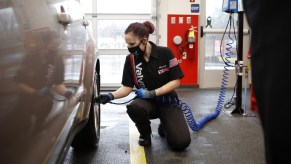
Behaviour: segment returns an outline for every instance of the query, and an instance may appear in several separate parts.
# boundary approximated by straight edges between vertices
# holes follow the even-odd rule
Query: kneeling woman
[[[112,100],[124,97],[130,94],[135,86],[137,89],[135,93],[137,98],[127,105],[127,112],[132,121],[134,122],[140,134],[138,143],[142,146],[151,146],[151,133],[152,133],[150,120],[160,118],[160,124],[158,130],[159,135],[167,138],[168,145],[175,150],[181,151],[186,149],[190,145],[191,139],[189,129],[183,113],[179,108],[178,101],[178,97],[175,91],[180,85],[180,79],[184,77],[184,75],[177,60],[171,50],[167,47],[158,46],[149,40],[149,34],[153,33],[155,29],[153,24],[148,21],[141,23],[136,22],[130,24],[125,31],[125,42],[127,43],[130,54],[126,58],[123,72],[122,85],[119,89],[111,93],[99,95],[97,99],[100,103],[105,104]]]

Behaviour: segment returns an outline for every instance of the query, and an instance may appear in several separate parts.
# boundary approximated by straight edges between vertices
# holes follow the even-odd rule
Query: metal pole
[[[243,61],[242,55],[243,53],[243,13],[244,13],[243,11],[239,11],[238,14],[238,42],[237,59],[237,63],[238,65],[240,61]],[[243,113],[242,104],[242,76],[239,72],[237,75],[237,79],[236,96],[236,104],[235,102],[236,108],[230,113],[232,114],[237,113],[241,114]]]

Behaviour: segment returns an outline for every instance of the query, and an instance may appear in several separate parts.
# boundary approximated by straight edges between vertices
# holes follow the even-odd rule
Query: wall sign
[[[191,4],[191,13],[199,13],[200,8],[199,4]]]

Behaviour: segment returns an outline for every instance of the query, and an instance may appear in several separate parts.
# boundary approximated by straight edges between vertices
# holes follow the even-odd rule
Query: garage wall
[[[200,4],[200,0],[179,0],[179,2],[176,1],[178,0],[158,0],[158,4],[160,4],[158,10],[158,14],[160,15],[159,22],[159,28],[158,28],[160,36],[159,43],[159,45],[163,46],[167,46],[167,18],[168,14],[188,14],[199,15],[199,13],[191,13],[191,4]],[[194,2],[189,2],[191,1],[196,1]]]

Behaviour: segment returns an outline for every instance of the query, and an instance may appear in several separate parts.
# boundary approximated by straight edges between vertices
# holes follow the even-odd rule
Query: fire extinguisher
[[[194,47],[196,40],[195,32],[198,32],[194,29],[198,27],[195,27],[191,26],[191,27],[188,31],[187,29],[186,36],[186,45],[188,46],[186,46],[188,50],[188,55],[190,60],[192,60],[194,57],[194,52],[195,54]]]

